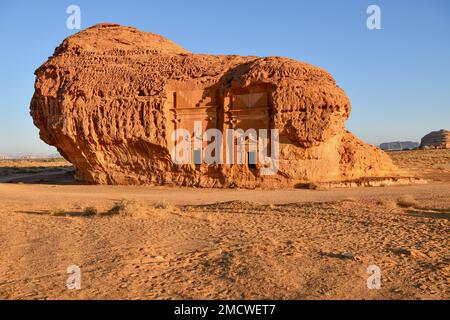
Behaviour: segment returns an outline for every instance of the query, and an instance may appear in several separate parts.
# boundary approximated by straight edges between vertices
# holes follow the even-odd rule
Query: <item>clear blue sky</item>
[[[29,115],[29,103],[33,92],[34,70],[45,61],[64,38],[75,32],[66,28],[67,8],[71,3],[80,6],[82,29],[100,22],[120,23],[163,35],[195,53],[255,55],[262,56],[278,55],[308,62],[328,70],[351,98],[353,110],[347,127],[365,141],[375,144],[385,141],[404,140],[417,140],[430,131],[445,128],[450,129],[450,0],[397,0],[383,1],[379,0],[277,1],[233,1],[194,0],[176,1],[76,1],[25,1],[15,0],[0,2],[0,36],[1,41],[0,60],[0,153],[23,152],[53,152],[54,150],[41,141]],[[381,7],[382,30],[368,30],[366,26],[367,8],[371,3]]]

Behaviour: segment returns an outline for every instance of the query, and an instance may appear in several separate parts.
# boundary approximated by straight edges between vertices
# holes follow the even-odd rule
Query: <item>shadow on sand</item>
[[[410,209],[405,211],[409,216],[416,217],[424,218],[443,219],[450,220],[450,208],[444,209],[439,209],[433,208],[435,209]]]
[[[17,213],[25,214],[30,215],[46,216],[57,217],[92,217],[96,215],[94,212],[84,210],[77,211],[73,210],[67,211],[60,210],[62,211],[56,210],[38,210],[34,211],[17,211]]]
[[[32,184],[46,184],[69,185],[82,184],[74,179],[74,169],[71,167],[63,167],[41,166],[39,167],[0,167],[0,183]]]

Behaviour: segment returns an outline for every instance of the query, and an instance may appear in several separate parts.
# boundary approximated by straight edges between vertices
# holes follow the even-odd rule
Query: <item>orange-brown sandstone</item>
[[[309,64],[282,57],[265,57],[193,54],[161,36],[114,24],[100,24],[82,31],[64,40],[47,62],[36,70],[35,92],[31,102],[31,114],[43,140],[56,148],[75,167],[77,180],[100,184],[170,184],[207,187],[259,187],[290,186],[310,182],[336,182],[397,177],[402,175],[384,152],[357,139],[345,127],[351,108],[350,100],[328,72]],[[216,128],[223,132],[228,129],[280,129],[280,160],[278,173],[274,175],[261,175],[258,163],[255,167],[245,164],[220,164],[214,165],[174,164],[170,153],[173,146],[171,135],[175,129],[184,128],[192,132],[194,121],[200,121],[203,129]]]

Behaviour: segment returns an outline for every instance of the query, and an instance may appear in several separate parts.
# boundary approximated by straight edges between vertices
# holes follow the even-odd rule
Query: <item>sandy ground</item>
[[[446,160],[450,150],[440,153],[403,152],[390,154],[399,166],[412,169],[431,181],[428,185],[343,189],[322,191],[306,190],[227,190],[73,185],[69,166],[61,163],[32,164],[0,162],[0,181],[14,183],[0,183],[0,298],[9,299],[241,299],[450,299],[450,254],[448,238],[450,210],[450,170]],[[66,288],[67,267],[75,264],[81,269],[81,290],[70,290]],[[382,273],[380,290],[367,288],[367,267],[377,265]],[[25,172],[23,168],[42,167],[39,171]]]

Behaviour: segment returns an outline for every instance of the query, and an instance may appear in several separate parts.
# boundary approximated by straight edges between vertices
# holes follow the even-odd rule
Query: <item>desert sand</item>
[[[0,251],[0,298],[5,299],[315,299],[450,299],[450,262],[448,237],[450,210],[450,150],[389,152],[395,164],[429,180],[427,185],[334,189],[326,190],[284,189],[271,190],[211,189],[170,187],[82,185],[74,182],[70,164],[65,162],[15,161],[0,161]],[[81,290],[66,289],[67,268],[72,264],[81,268]],[[381,288],[369,290],[366,285],[369,265],[377,265],[381,271]]]

